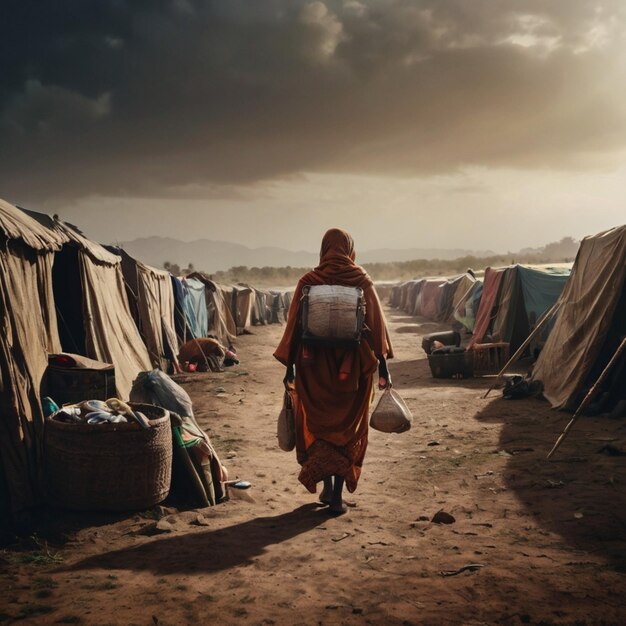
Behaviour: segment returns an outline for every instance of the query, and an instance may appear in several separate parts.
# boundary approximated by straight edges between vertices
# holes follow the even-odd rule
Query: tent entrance
[[[85,331],[83,321],[83,310],[82,306],[83,296],[82,282],[80,277],[79,250],[73,246],[65,245],[55,256],[52,272],[54,296],[58,320],[58,325],[61,344],[63,351],[78,354],[85,355]]]

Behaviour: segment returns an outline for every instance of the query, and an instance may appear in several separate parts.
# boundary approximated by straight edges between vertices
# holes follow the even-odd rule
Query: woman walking
[[[342,497],[344,483],[350,493],[356,490],[368,442],[368,413],[373,394],[373,379],[378,365],[380,389],[391,384],[386,362],[393,354],[384,316],[379,300],[370,278],[363,268],[356,264],[353,240],[346,231],[331,228],[323,237],[319,265],[300,279],[296,288],[283,337],[274,355],[287,369],[285,382],[293,391],[296,422],[296,445],[297,459],[302,468],[298,479],[311,493],[315,493],[317,483],[323,481],[324,486],[319,499],[329,506],[330,514],[341,515],[347,510]],[[353,346],[337,345],[326,343],[312,345],[302,344],[301,301],[303,286],[336,285],[362,288],[366,309],[361,342]]]

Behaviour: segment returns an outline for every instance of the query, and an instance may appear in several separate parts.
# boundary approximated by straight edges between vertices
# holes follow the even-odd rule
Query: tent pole
[[[566,436],[583,411],[588,405],[595,395],[597,390],[608,374],[614,364],[620,356],[626,347],[626,337],[624,337],[621,342],[615,353],[585,397],[579,406],[571,419],[557,440],[552,449],[547,456],[549,460],[559,447]]]
[[[498,374],[495,380],[483,397],[484,400],[495,387],[501,379],[506,370],[515,362],[516,362],[526,348],[548,320],[552,318],[560,306],[560,301],[556,301],[553,305],[540,319],[533,330],[522,344],[509,360]]]

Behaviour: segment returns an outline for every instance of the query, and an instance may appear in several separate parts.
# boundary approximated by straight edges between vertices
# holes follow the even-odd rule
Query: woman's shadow
[[[312,503],[300,507],[291,512],[276,516],[256,518],[239,524],[219,529],[160,538],[141,545],[112,551],[84,559],[68,568],[61,568],[65,571],[77,571],[94,568],[121,569],[136,571],[150,571],[159,575],[222,571],[237,566],[250,563],[254,558],[262,554],[268,546],[280,543],[313,529],[329,520],[326,512],[319,505]]]

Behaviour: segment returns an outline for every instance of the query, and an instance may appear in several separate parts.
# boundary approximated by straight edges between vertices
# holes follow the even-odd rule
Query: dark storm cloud
[[[621,0],[586,1],[396,0],[365,1],[221,0],[28,2],[3,3],[0,31],[0,190],[8,197],[66,197],[90,194],[158,195],[205,185],[221,186],[294,175],[304,171],[376,173],[406,175],[449,172],[466,165],[537,167],[574,167],[591,154],[598,158],[624,148],[626,137],[621,93],[626,15]]]

